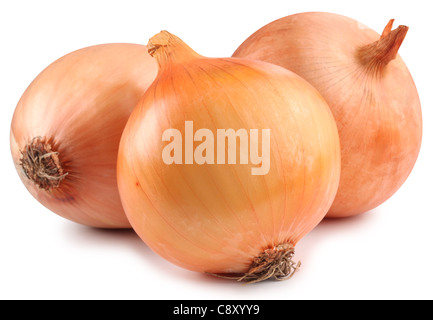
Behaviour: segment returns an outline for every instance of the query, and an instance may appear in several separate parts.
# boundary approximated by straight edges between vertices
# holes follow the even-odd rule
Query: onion
[[[11,151],[16,168],[23,182],[32,195],[41,203],[54,212],[63,217],[84,225],[108,228],[126,228],[131,227],[122,208],[116,180],[116,169],[118,146],[123,129],[132,110],[156,76],[158,64],[148,55],[146,46],[131,44],[104,44],[81,49],[63,57],[53,63],[37,76],[24,93],[16,107],[11,126]]]
[[[284,67],[296,73],[311,83],[323,96],[328,103],[336,120],[340,136],[342,164],[340,185],[334,202],[326,217],[340,217],[356,215],[375,208],[391,197],[401,186],[407,178],[414,166],[420,150],[422,135],[422,117],[419,97],[413,80],[403,60],[397,53],[408,29],[405,25],[392,30],[393,20],[388,23],[381,36],[355,20],[336,14],[315,12],[291,15],[268,24],[249,37],[236,51],[233,56],[267,61]]]
[[[282,279],[290,277],[299,266],[292,259],[296,243],[321,221],[332,203],[338,186],[340,167],[340,151],[338,133],[332,114],[323,98],[310,84],[290,71],[264,62],[230,58],[206,58],[199,55],[177,37],[163,30],[148,41],[149,52],[157,59],[160,69],[156,79],[132,114],[124,131],[120,145],[118,163],[118,183],[123,205],[133,228],[152,250],[171,262],[189,270],[214,274],[230,274],[239,280],[253,282],[272,277]]]

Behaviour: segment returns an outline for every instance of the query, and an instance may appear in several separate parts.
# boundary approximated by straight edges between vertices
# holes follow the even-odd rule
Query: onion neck
[[[379,40],[363,47],[359,48],[358,53],[358,57],[361,63],[370,69],[381,72],[390,62],[396,58],[399,49],[409,29],[407,26],[400,26],[392,31],[393,19],[391,19],[385,28]]]
[[[200,57],[200,55],[198,54],[186,44],[182,40],[176,36],[164,30],[154,36],[149,40],[148,45],[148,50],[149,54],[157,60],[159,67],[160,71],[164,68],[171,63],[184,63],[190,60]]]
[[[25,147],[21,152],[20,165],[25,176],[34,183],[41,189],[49,191],[59,187],[61,182],[69,173],[65,173],[59,158],[59,153],[53,150],[53,144],[45,138],[40,137],[36,137],[28,144]]]

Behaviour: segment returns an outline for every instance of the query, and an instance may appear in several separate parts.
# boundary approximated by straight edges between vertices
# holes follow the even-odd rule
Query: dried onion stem
[[[58,152],[54,151],[51,143],[46,138],[38,137],[32,138],[32,140],[21,152],[20,164],[24,173],[28,179],[32,180],[39,188],[48,191],[58,187],[62,181],[69,173],[64,173],[64,171],[60,161]]]
[[[222,278],[231,279],[250,284],[269,279],[282,280],[288,280],[298,271],[301,265],[301,262],[296,262],[292,260],[294,253],[294,248],[290,243],[285,243],[266,250],[258,256],[254,258],[247,272],[241,275],[230,275],[207,273],[211,275]]]

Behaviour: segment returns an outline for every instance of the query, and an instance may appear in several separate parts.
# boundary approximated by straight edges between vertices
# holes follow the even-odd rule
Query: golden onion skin
[[[52,211],[65,218],[84,225],[103,228],[129,228],[130,226],[122,207],[117,187],[116,172],[118,145],[125,125],[134,107],[155,78],[157,71],[157,65],[147,52],[147,46],[121,43],[97,45],[81,49],[68,54],[54,62],[41,72],[25,91],[18,103],[12,121],[10,138],[12,157],[18,173],[25,186],[38,201]]]
[[[336,124],[324,99],[312,86],[295,74],[284,69],[264,62],[230,58],[213,59],[200,56],[174,35],[163,32],[150,41],[149,47],[160,65],[159,74],[130,117],[121,140],[118,164],[118,182],[123,205],[134,230],[154,251],[171,262],[189,270],[211,273],[248,273],[254,259],[265,253],[269,256],[281,249],[292,248],[323,219],[335,196],[340,174],[340,148]],[[167,129],[179,130],[184,138],[186,134],[185,121],[193,121],[195,131],[205,127],[217,137],[217,129],[252,130],[270,129],[270,170],[265,175],[251,175],[251,164],[200,164],[196,162],[168,165],[163,162],[162,154],[166,144],[161,138]],[[196,140],[194,149],[201,143]]]
[[[420,101],[414,81],[407,67],[397,52],[408,30],[407,26],[401,26],[391,31],[393,20],[389,22],[381,35],[357,21],[341,15],[321,12],[306,12],[285,17],[270,23],[257,31],[241,44],[232,56],[242,58],[255,59],[272,63],[289,69],[310,82],[322,95],[328,103],[336,120],[340,136],[342,165],[340,186],[334,202],[327,216],[337,218],[357,215],[373,209],[385,202],[399,189],[409,176],[417,160],[422,140],[422,115]]]

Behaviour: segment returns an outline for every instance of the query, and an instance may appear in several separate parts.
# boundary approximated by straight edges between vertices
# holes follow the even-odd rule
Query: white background
[[[433,145],[432,40],[432,27],[426,1],[271,1],[236,1],[232,0],[206,1],[94,1],[0,1],[0,93],[0,165],[1,171],[0,244],[0,299],[433,299],[433,190],[432,185]],[[151,36],[164,29],[176,34],[198,52],[207,56],[229,56],[252,33],[262,26],[280,17],[304,11],[324,11],[342,14],[366,24],[380,33],[390,18],[396,18],[395,24],[407,24],[410,29],[400,51],[416,82],[422,103],[424,120],[424,138],[420,157],[410,177],[401,189],[387,202],[373,211],[351,219],[324,221],[298,244],[295,257],[303,262],[301,271],[286,282],[270,281],[246,286],[235,282],[213,278],[178,268],[156,255],[131,231],[112,231],[92,229],[64,220],[43,207],[27,192],[14,169],[9,150],[9,128],[14,109],[22,93],[39,72],[56,59],[71,51],[94,44],[117,42],[146,43]]]

